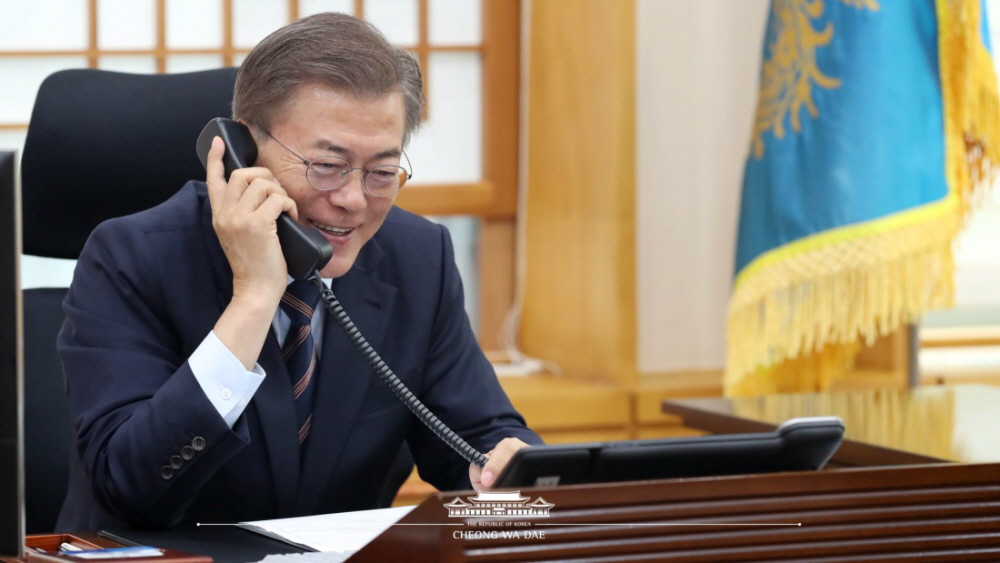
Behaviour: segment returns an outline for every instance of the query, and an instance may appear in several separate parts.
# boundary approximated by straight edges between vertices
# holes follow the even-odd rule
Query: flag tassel
[[[728,354],[724,383],[727,396],[824,390],[850,369],[862,341],[870,346],[877,337],[893,333],[906,324],[917,322],[926,311],[953,306],[954,295],[952,243],[971,208],[982,199],[996,175],[996,163],[1000,161],[1000,112],[996,79],[990,56],[980,38],[980,6],[978,1],[937,0],[939,55],[945,129],[945,150],[948,195],[945,199],[862,224],[830,230],[764,253],[746,266],[736,278],[729,307],[727,332]]]

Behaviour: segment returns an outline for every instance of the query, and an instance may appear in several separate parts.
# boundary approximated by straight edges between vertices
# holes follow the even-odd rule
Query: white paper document
[[[369,510],[240,523],[244,527],[296,545],[303,546],[322,552],[345,552],[352,553],[360,549],[412,510],[415,506]]]
[[[266,557],[258,563],[342,563],[356,552],[310,552],[308,553],[284,554],[273,554]]]

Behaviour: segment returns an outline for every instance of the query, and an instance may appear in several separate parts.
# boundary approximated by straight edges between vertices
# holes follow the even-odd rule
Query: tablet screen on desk
[[[496,481],[494,488],[555,485],[745,474],[820,469],[834,454],[842,441],[844,429],[842,421],[835,417],[815,417],[789,420],[772,433],[716,435],[690,438],[675,438],[530,447],[517,451]]]

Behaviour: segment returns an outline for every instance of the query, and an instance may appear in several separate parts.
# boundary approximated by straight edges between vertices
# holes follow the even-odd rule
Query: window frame
[[[421,215],[469,215],[479,219],[479,339],[485,350],[501,349],[501,326],[514,301],[515,257],[515,220],[517,208],[519,170],[520,70],[521,1],[517,0],[481,0],[482,39],[478,45],[430,45],[429,40],[429,0],[417,0],[419,21],[418,44],[407,46],[415,53],[425,71],[431,54],[437,52],[479,52],[482,58],[482,180],[470,183],[417,184],[400,192],[396,204]],[[75,50],[36,50],[0,51],[0,57],[85,56],[88,68],[98,68],[102,56],[127,55],[153,56],[157,73],[166,73],[168,57],[175,55],[221,55],[224,66],[229,66],[251,49],[235,47],[233,34],[234,0],[221,0],[222,44],[219,48],[169,48],[166,42],[167,0],[154,0],[155,43],[152,49],[100,49],[99,44],[99,0],[87,0],[87,48]],[[288,22],[300,17],[299,0],[286,0]],[[28,123],[0,123],[0,130],[27,130]],[[354,0],[354,14],[364,18],[365,0]],[[427,112],[435,111],[434,100],[428,100]]]

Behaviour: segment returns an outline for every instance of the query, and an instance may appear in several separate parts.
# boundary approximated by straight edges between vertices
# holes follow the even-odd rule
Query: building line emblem
[[[494,492],[479,491],[477,495],[468,497],[464,500],[458,497],[449,503],[442,505],[449,510],[449,517],[478,517],[501,518],[548,518],[550,510],[554,505],[540,497],[529,503],[530,497],[521,496],[520,491]]]

